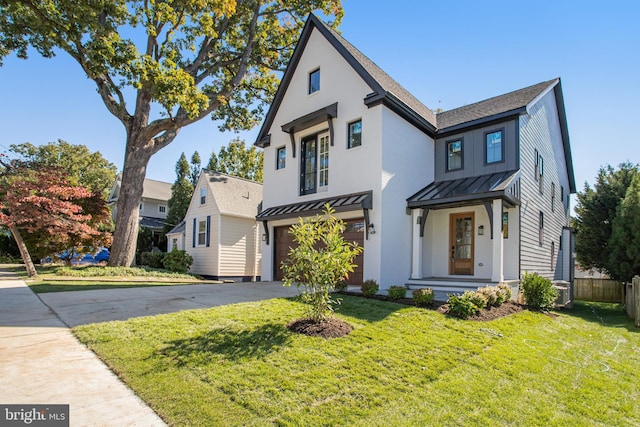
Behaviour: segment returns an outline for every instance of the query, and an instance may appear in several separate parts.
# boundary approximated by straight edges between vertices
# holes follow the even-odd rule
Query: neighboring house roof
[[[255,218],[258,212],[258,207],[262,200],[263,191],[262,184],[256,182],[209,170],[203,168],[202,172],[208,184],[219,211],[223,215],[228,215]],[[200,195],[193,193],[198,197]]]
[[[179,234],[184,233],[184,232],[186,228],[186,222],[187,221],[183,220],[182,221],[168,232],[167,231],[166,235],[175,234]]]
[[[168,201],[171,197],[171,190],[172,184],[166,182],[144,178],[142,199],[153,199],[163,201]],[[108,203],[113,203],[118,200],[121,184],[121,174],[117,174],[116,180],[109,196]]]
[[[139,217],[139,225],[142,227],[152,229],[160,230],[164,228],[165,223],[163,219],[144,216]]]

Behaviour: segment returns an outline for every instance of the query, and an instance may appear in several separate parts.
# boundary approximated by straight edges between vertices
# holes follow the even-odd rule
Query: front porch
[[[446,299],[446,295],[504,283],[518,283],[520,274],[519,245],[519,176],[519,172],[513,171],[440,182],[434,182],[408,199],[408,206],[412,211],[412,273],[406,284],[412,289],[426,287],[433,289],[439,299]]]

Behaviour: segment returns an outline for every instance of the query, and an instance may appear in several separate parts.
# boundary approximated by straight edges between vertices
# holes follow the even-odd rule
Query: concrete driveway
[[[242,302],[254,301],[282,297],[291,297],[298,294],[297,287],[284,287],[281,282],[246,282],[242,283],[164,286],[140,288],[63,292],[38,294],[39,298],[69,327],[85,324],[117,320],[125,320],[130,318],[176,312],[181,310],[206,308]]]

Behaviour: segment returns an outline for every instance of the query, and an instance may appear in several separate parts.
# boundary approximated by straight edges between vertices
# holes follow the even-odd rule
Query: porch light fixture
[[[482,225],[481,224],[478,228],[478,235],[483,235],[484,233],[484,226]]]
[[[370,224],[368,225],[369,229],[369,234],[375,234],[374,224]]]

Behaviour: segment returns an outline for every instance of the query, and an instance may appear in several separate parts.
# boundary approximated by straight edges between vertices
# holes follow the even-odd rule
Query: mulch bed
[[[497,319],[516,313],[526,310],[526,306],[517,303],[512,301],[508,301],[498,307],[493,307],[482,309],[477,315],[471,316],[466,320],[479,321],[488,321]],[[392,299],[388,296],[375,294],[364,298],[368,298],[385,301],[389,301],[405,305],[416,306],[415,302],[412,298],[398,299]],[[438,301],[434,301],[433,305],[423,308],[434,310],[440,313],[449,315],[449,306],[446,302]],[[356,292],[341,291],[342,294],[354,296],[363,297],[363,294]]]
[[[286,325],[287,328],[293,332],[311,336],[316,336],[326,338],[336,338],[348,335],[353,329],[351,325],[337,318],[328,318],[320,322],[318,322],[313,319],[308,318],[304,318],[293,321]]]

